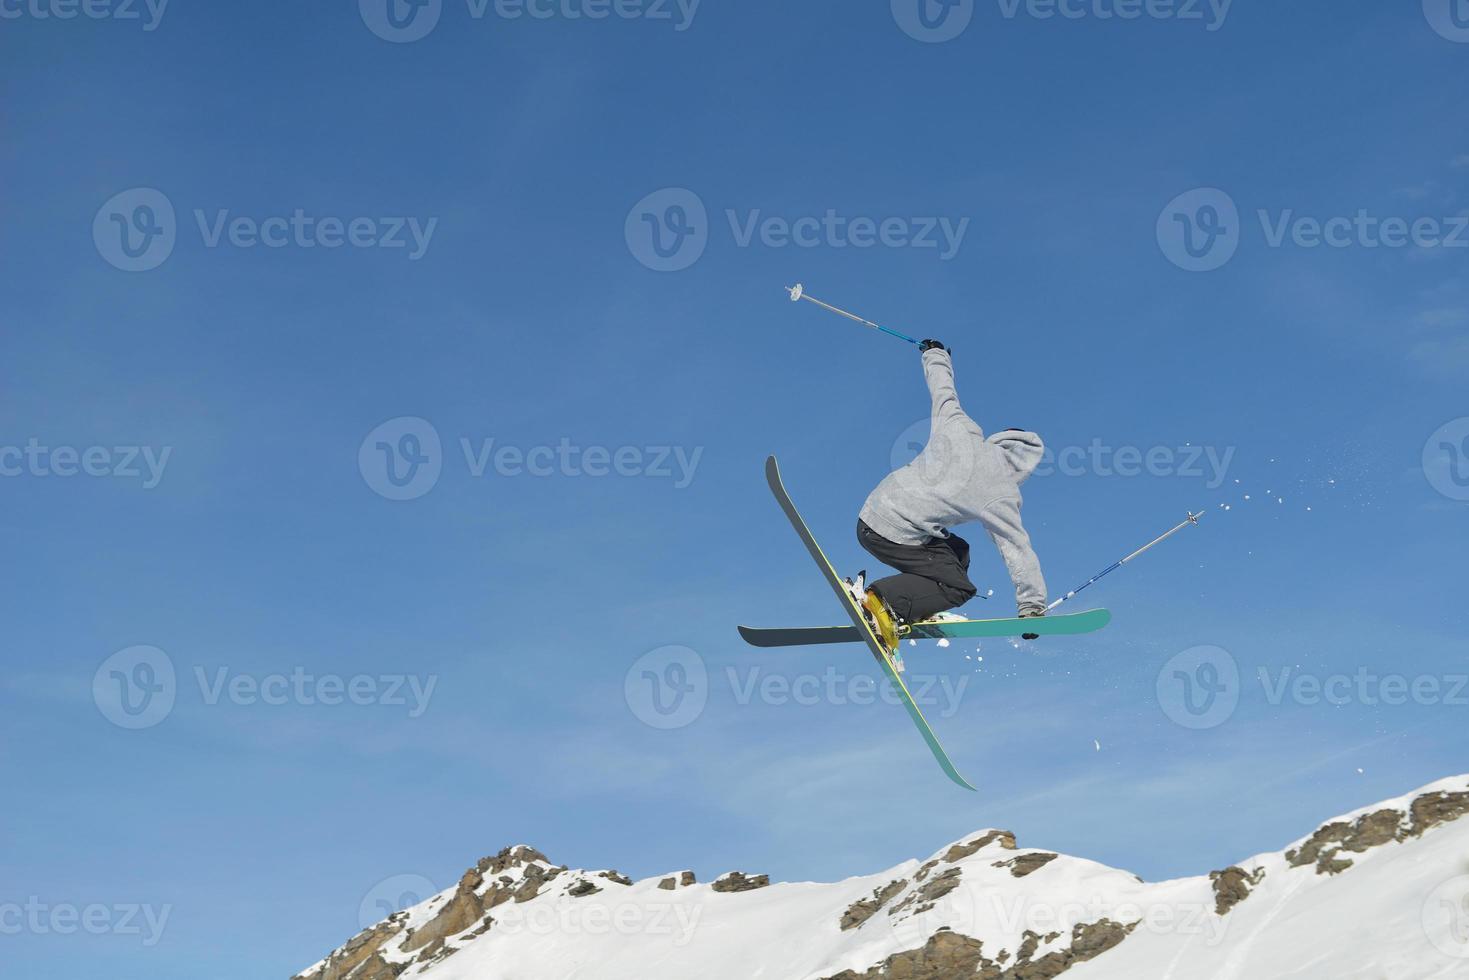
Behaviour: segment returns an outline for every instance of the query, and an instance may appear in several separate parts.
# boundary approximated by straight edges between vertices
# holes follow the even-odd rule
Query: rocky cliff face
[[[614,871],[576,871],[555,864],[531,847],[508,848],[468,869],[455,887],[369,927],[294,980],[564,980],[642,980],[769,977],[796,980],[944,980],[960,977],[987,980],[1107,980],[1151,976],[1252,978],[1359,975],[1411,978],[1469,976],[1469,819],[1469,777],[1459,777],[1326,823],[1282,852],[1265,854],[1198,877],[1149,885],[1129,873],[1053,852],[1023,848],[1009,831],[983,830],[927,859],[835,884],[770,884],[767,876],[732,870],[702,886],[688,870],[634,881]]]

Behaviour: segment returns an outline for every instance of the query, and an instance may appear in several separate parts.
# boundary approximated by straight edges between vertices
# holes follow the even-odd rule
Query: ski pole
[[[1188,526],[1197,526],[1204,512],[1196,514],[1189,512],[1187,519],[1174,528],[1095,575],[1085,583],[1058,599],[1047,607],[1048,612],[1053,610],[1102,578],[1176,534]]]
[[[826,303],[805,293],[803,285],[799,283],[792,287],[786,287],[786,291],[790,294],[792,302],[798,302],[804,299],[815,304],[820,307],[866,326],[915,345],[920,344],[919,340],[867,320],[849,312]]]

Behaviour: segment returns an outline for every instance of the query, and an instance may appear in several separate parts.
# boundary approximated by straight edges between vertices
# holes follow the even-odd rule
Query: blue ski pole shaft
[[[805,294],[803,285],[799,283],[793,287],[786,288],[791,297],[792,302],[798,302],[804,300],[811,302],[822,308],[858,323],[914,345],[920,344],[919,340],[870,321]]]
[[[1196,526],[1204,513],[1195,514],[1190,512],[1186,520],[1164,534],[1098,573],[1084,583],[1049,605],[1047,611],[1052,611],[1090,586],[1123,566],[1135,558],[1150,550],[1189,526]]]

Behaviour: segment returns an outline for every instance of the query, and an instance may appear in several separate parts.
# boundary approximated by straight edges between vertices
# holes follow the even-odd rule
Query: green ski
[[[863,613],[853,601],[835,570],[812,535],[783,486],[777,460],[773,455],[766,462],[766,476],[771,490],[789,520],[846,610],[860,639],[864,640],[902,700],[910,716],[944,772],[956,784],[970,791],[976,790],[957,770],[917,705],[888,653],[868,625]]]
[[[1078,635],[1097,631],[1107,626],[1112,617],[1108,610],[1099,609],[1075,614],[1028,619],[959,620],[935,621],[900,627],[900,639],[924,640],[1009,637],[1032,633],[1044,636]],[[738,631],[749,645],[762,648],[864,642],[863,632],[851,626],[765,629],[741,626]]]

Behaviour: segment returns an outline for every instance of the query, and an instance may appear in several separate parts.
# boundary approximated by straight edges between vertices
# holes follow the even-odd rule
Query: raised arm
[[[983,522],[999,550],[1015,586],[1017,607],[1022,615],[1043,613],[1046,605],[1047,591],[1040,564],[1022,523],[1019,505],[1014,498],[1005,498],[991,504],[986,511]]]
[[[931,394],[933,421],[936,428],[941,423],[964,415],[956,390],[951,355],[942,345],[934,341],[924,341],[922,361],[926,381]]]

